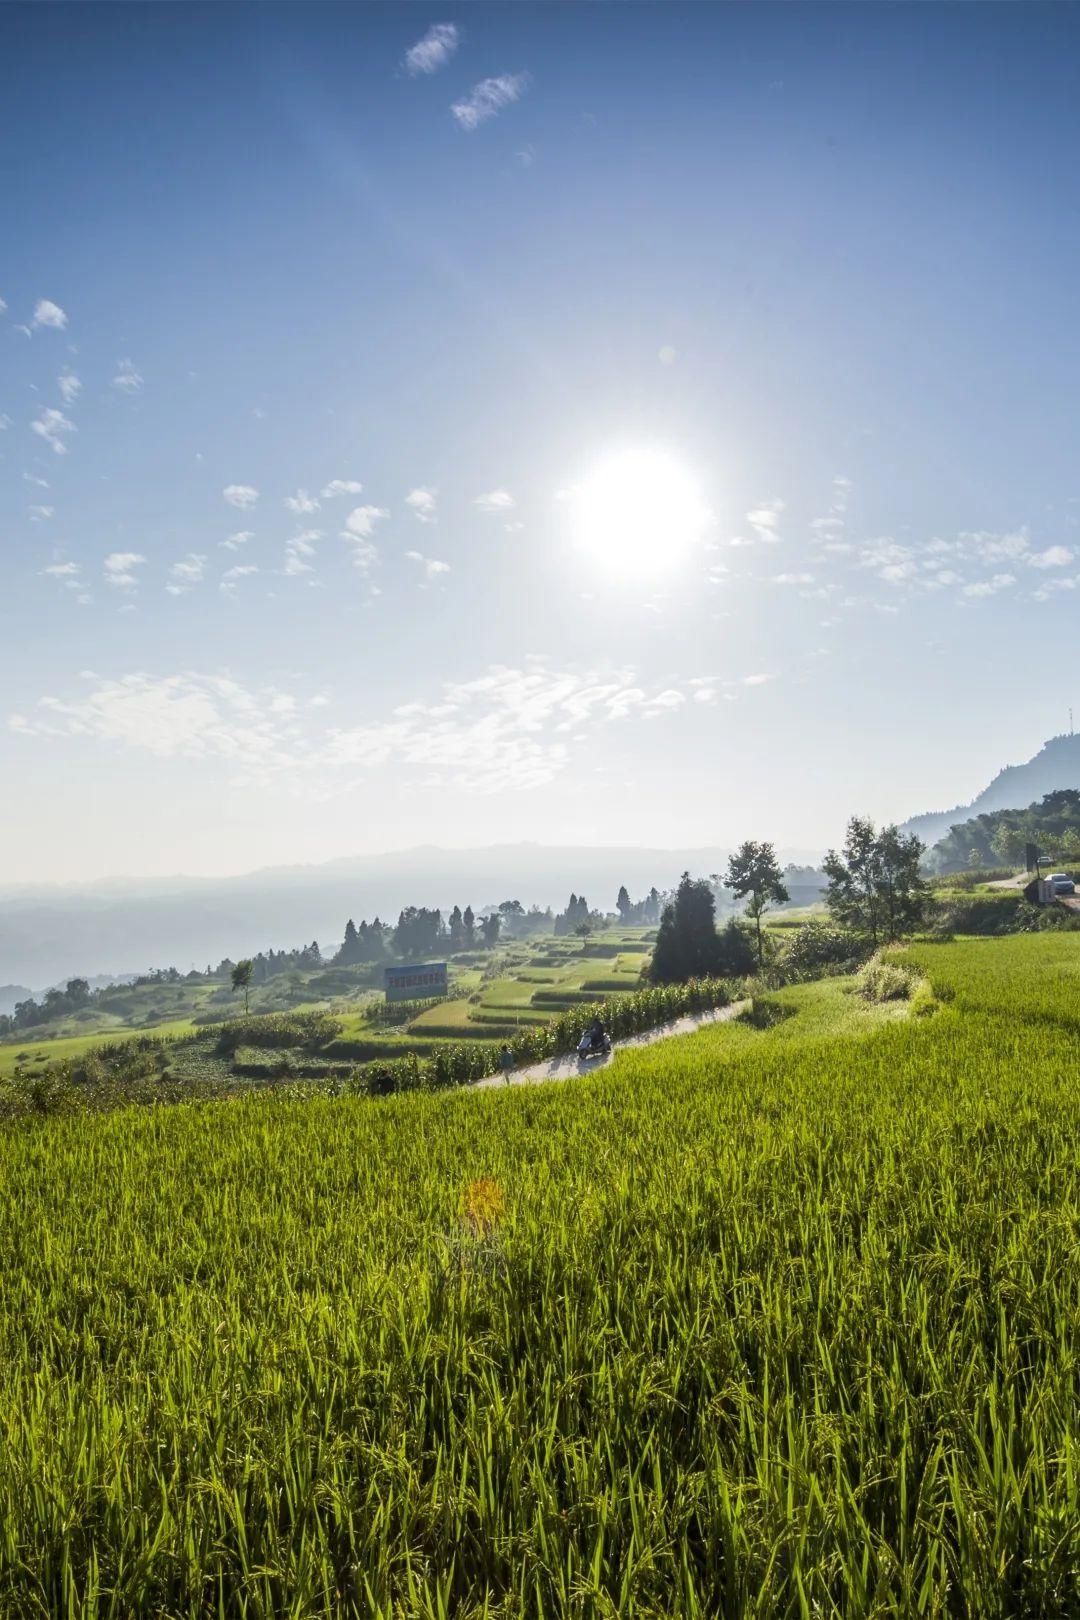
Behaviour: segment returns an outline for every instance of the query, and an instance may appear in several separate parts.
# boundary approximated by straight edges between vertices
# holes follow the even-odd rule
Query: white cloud
[[[1066,566],[1074,560],[1074,554],[1072,550],[1062,545],[1054,545],[1038,553],[1031,554],[1025,559],[1030,566],[1042,569],[1058,568]]]
[[[183,594],[202,581],[204,577],[207,558],[204,554],[189,553],[185,558],[174,563],[169,570],[169,581],[165,588],[169,594],[176,595]]]
[[[32,505],[27,509],[32,521],[36,522],[48,520],[54,515],[54,507],[47,505]]]
[[[963,595],[970,598],[984,598],[992,596],[1012,586],[1017,582],[1015,576],[1009,573],[997,573],[990,579],[969,584],[963,587]]]
[[[218,543],[220,547],[234,552],[255,538],[253,531],[239,531],[230,535],[224,540]]]
[[[412,550],[406,553],[406,558],[423,566],[426,580],[429,582],[451,571],[448,563],[435,559],[428,558],[416,551]]]
[[[310,529],[299,532],[286,543],[283,573],[291,577],[313,572],[313,568],[308,559],[315,556],[315,542],[322,538],[322,530]]]
[[[779,585],[790,586],[801,586],[813,584],[815,577],[812,573],[795,573],[783,573],[773,576],[773,582]]]
[[[298,489],[295,495],[285,498],[285,506],[292,512],[298,514],[308,514],[319,510],[319,501],[303,489]]]
[[[1002,533],[987,531],[962,531],[959,537],[958,548],[961,552],[975,557],[982,562],[1011,561],[1022,558],[1029,550],[1030,538],[1026,528],[1014,532]],[[941,542],[944,548],[948,542]]]
[[[746,520],[754,531],[759,540],[771,543],[779,540],[778,527],[780,516],[785,508],[785,503],[780,499],[760,503],[746,514]]]
[[[378,551],[372,539],[377,524],[389,517],[389,510],[374,506],[363,506],[354,509],[347,517],[341,537],[350,544],[352,564],[359,570],[366,572],[378,558]]]
[[[38,301],[35,307],[32,324],[35,329],[41,328],[64,329],[68,323],[67,313],[59,306],[50,300],[43,299]]]
[[[363,486],[359,481],[351,480],[333,479],[321,491],[321,499],[330,499],[344,494],[357,495],[362,493]]]
[[[64,441],[65,437],[76,431],[74,424],[59,410],[50,407],[43,409],[31,424],[31,430],[49,444],[56,454],[66,454],[68,448]]]
[[[223,497],[228,504],[243,510],[249,510],[257,504],[259,497],[259,491],[251,486],[239,484],[231,484],[222,490]]]
[[[43,575],[57,579],[69,589],[81,589],[80,577],[81,571],[79,563],[69,562],[53,564],[46,567],[42,570]]]
[[[235,565],[224,572],[219,582],[219,590],[227,592],[235,590],[235,584],[238,579],[251,576],[259,572],[258,565]]]
[[[448,62],[456,52],[460,42],[461,32],[458,26],[452,23],[439,23],[431,26],[422,38],[405,53],[404,61],[407,71],[413,76],[434,74]]]
[[[377,523],[389,517],[389,510],[369,505],[356,508],[349,514],[345,521],[345,529],[348,536],[360,538],[370,538]]]
[[[437,490],[419,487],[409,492],[405,499],[405,503],[420,521],[424,523],[433,523],[436,518]]]
[[[678,351],[673,345],[663,345],[658,352],[658,359],[661,364],[668,367],[674,365],[678,357]]]
[[[472,131],[507,107],[518,101],[528,88],[529,76],[526,72],[487,78],[475,85],[466,97],[451,105],[451,113],[461,129]]]
[[[486,512],[494,514],[501,514],[513,509],[516,503],[513,496],[504,489],[496,489],[477,496],[474,503]]]
[[[88,690],[71,697],[45,696],[32,716],[10,716],[9,725],[27,736],[89,738],[146,752],[163,759],[222,759],[248,780],[277,780],[316,795],[355,790],[362,778],[383,770],[412,779],[425,789],[460,789],[469,793],[531,789],[548,784],[570,767],[576,754],[603,728],[643,722],[683,707],[688,692],[673,684],[651,692],[638,685],[631,670],[555,669],[542,659],[527,659],[522,667],[491,666],[474,679],[443,685],[428,699],[406,703],[353,727],[327,729],[311,712],[314,706],[273,688],[249,688],[230,676],[184,672],[158,678],[139,672],[115,679],[87,673]],[[747,676],[745,685],[758,685],[773,677]]]
[[[1080,575],[1074,576],[1058,576],[1047,578],[1033,595],[1035,601],[1042,601],[1050,600],[1055,593],[1066,590],[1071,591],[1080,588]]]
[[[123,359],[117,362],[118,369],[112,380],[112,386],[122,392],[131,395],[140,391],[143,384],[143,379],[141,375],[136,369],[130,359]]]
[[[888,537],[881,537],[871,542],[860,550],[859,559],[861,567],[871,569],[879,578],[893,585],[901,584],[913,578],[918,572],[918,565],[912,548],[898,543]]]
[[[65,370],[58,378],[58,386],[65,404],[72,405],[78,397],[82,389],[82,383],[78,376],[69,370]]]
[[[87,737],[149,753],[158,758],[205,758],[226,760],[250,778],[265,780],[274,770],[295,767],[299,758],[284,733],[288,720],[275,716],[265,695],[249,691],[229,677],[186,673],[159,678],[138,672],[115,680],[92,676],[91,691],[71,702],[47,696],[39,700],[35,721],[20,717],[15,729],[27,735]]]
[[[146,562],[145,556],[131,552],[116,552],[105,557],[103,564],[104,581],[111,586],[126,590],[133,587],[138,583],[134,570]]]
[[[745,676],[741,679],[744,686],[753,687],[760,686],[770,682],[777,678],[775,674],[767,673],[758,673]]]
[[[2,298],[0,298],[0,315],[6,312],[8,307],[6,301]]]

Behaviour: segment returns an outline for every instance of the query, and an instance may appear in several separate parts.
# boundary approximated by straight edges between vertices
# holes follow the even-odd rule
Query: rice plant
[[[1080,958],[1066,937],[1009,942],[1008,962],[943,945],[913,951],[944,1003],[932,1017],[894,1016],[859,1038],[724,1027],[619,1056],[605,1072],[560,1086],[332,1099],[297,1086],[233,1101],[40,1119],[1,1131],[0,1615],[55,1616],[665,1617],[1067,1616],[1080,1612],[1080,1030],[1066,1016]]]

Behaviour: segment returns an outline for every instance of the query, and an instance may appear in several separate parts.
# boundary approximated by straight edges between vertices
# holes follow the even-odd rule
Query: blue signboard
[[[448,970],[446,962],[385,967],[384,982],[387,1002],[420,1001],[448,995]]]

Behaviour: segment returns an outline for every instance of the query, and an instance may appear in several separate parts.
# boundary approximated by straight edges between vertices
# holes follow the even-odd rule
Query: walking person
[[[514,1066],[514,1058],[512,1050],[509,1044],[504,1042],[499,1055],[499,1060],[506,1083],[510,1083],[511,1076]]]

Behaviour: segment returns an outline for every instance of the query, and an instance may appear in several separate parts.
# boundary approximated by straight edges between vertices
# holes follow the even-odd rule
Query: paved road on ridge
[[[619,1041],[607,1056],[585,1060],[574,1054],[564,1055],[513,1070],[508,1077],[500,1073],[477,1082],[470,1089],[500,1087],[510,1084],[533,1084],[565,1079],[593,1072],[609,1065],[618,1051],[651,1045],[659,1041],[692,1033],[707,1025],[731,1020],[748,1006],[748,1001],[739,1001],[718,1009],[688,1015]]]

